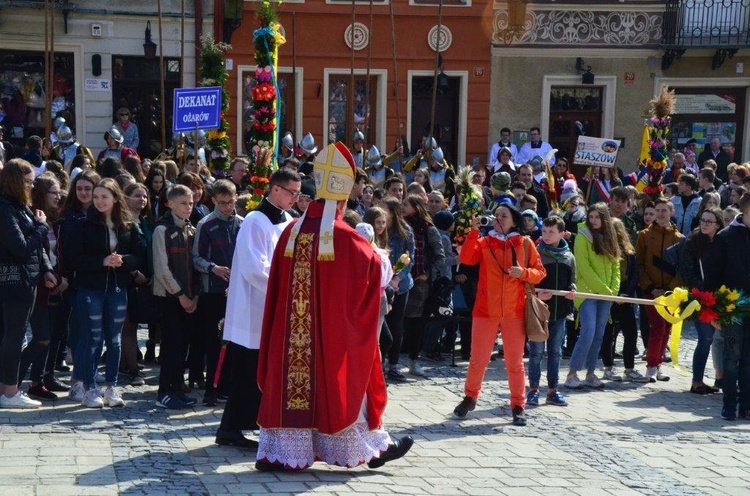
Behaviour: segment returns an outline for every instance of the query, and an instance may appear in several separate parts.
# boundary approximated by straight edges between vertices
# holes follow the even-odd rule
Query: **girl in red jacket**
[[[546,273],[536,248],[531,240],[519,233],[522,215],[513,207],[504,203],[495,210],[495,224],[487,236],[480,238],[478,229],[479,221],[477,217],[474,221],[474,227],[468,235],[460,254],[460,264],[479,265],[479,283],[472,315],[472,343],[471,356],[465,386],[465,397],[453,412],[457,417],[462,418],[470,411],[474,410],[484,376],[493,349],[499,327],[503,337],[504,357],[511,396],[510,401],[513,414],[513,424],[519,426],[527,425],[524,414],[525,402],[525,376],[523,357],[526,334],[525,325],[525,283],[537,284],[545,277]]]

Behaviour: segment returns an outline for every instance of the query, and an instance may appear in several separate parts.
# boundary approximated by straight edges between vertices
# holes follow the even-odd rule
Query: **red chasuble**
[[[370,430],[380,428],[386,401],[386,392],[378,344],[378,319],[380,308],[380,258],[366,240],[337,216],[334,226],[334,261],[317,261],[322,203],[316,202],[310,205],[296,240],[292,258],[283,256],[292,225],[288,226],[281,236],[274,253],[265,305],[258,370],[258,384],[263,393],[257,423],[265,429],[284,428],[315,429],[324,434],[335,434],[354,424],[358,418],[363,400],[367,396],[367,417]]]

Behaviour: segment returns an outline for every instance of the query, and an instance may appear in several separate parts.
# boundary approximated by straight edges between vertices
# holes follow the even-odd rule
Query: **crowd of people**
[[[700,168],[676,151],[670,158],[662,195],[639,194],[636,176],[601,168],[576,179],[565,157],[551,158],[537,128],[531,129],[531,141],[518,148],[505,128],[486,165],[474,166],[466,176],[487,215],[477,216],[463,242],[455,240],[456,223],[464,206],[461,178],[433,138],[426,138],[412,154],[402,137],[387,156],[362,146],[363,136],[354,136],[352,188],[346,192],[343,221],[364,235],[384,262],[378,338],[383,377],[395,383],[426,376],[425,363],[439,364],[452,352],[469,361],[463,400],[453,411],[460,419],[476,408],[486,368],[496,350],[505,359],[514,425],[526,425],[525,408],[540,403],[542,361],[546,354],[546,404],[567,406],[563,389],[602,388],[605,381],[657,382],[670,380],[664,364],[671,326],[651,307],[586,298],[578,294],[655,298],[679,286],[711,289],[722,285],[750,292],[750,164],[719,164],[707,154]],[[26,150],[4,155],[0,175],[0,277],[2,340],[0,344],[0,408],[34,408],[63,394],[89,408],[124,406],[119,387],[144,385],[141,360],[160,363],[157,405],[167,409],[189,408],[199,401],[190,391],[204,388],[202,404],[211,407],[228,400],[216,440],[220,444],[257,448],[241,431],[255,428],[265,392],[258,387],[269,374],[263,353],[264,309],[278,240],[292,250],[301,235],[289,226],[294,218],[325,218],[314,156],[319,152],[311,134],[295,145],[290,135],[282,137],[278,171],[270,179],[268,195],[254,211],[247,213],[249,164],[244,158],[234,158],[225,179],[214,176],[195,149],[176,160],[143,160],[122,142],[129,133],[126,114],[105,136],[106,146],[95,161],[91,150],[76,142],[76,154],[46,149],[38,136],[28,140]],[[750,323],[719,329],[699,321],[690,393],[723,393],[722,418],[750,418],[750,340],[742,333]],[[526,286],[535,285],[551,311],[547,343],[527,342],[525,324]],[[707,385],[704,370],[711,353],[717,380]],[[143,351],[137,341],[138,326],[148,325],[148,340]],[[647,368],[638,371],[639,333]],[[57,376],[73,366],[69,385]],[[563,358],[570,358],[564,380],[559,374]],[[392,444],[403,452],[406,440]],[[615,348],[620,333],[625,344]]]

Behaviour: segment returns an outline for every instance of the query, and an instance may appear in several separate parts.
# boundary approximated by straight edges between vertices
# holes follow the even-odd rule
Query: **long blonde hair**
[[[633,246],[628,232],[623,222],[618,218],[612,218],[612,222],[621,252],[621,258],[626,258],[627,256],[636,254]]]

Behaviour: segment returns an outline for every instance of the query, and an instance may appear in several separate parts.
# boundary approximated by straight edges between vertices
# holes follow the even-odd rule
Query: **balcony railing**
[[[662,69],[668,69],[674,61],[682,56],[686,49],[695,48],[708,48],[716,50],[712,63],[712,69],[718,69],[725,60],[734,56],[740,48],[750,47],[750,0],[667,0],[663,21],[662,38],[661,46],[666,50],[662,60]]]
[[[663,26],[662,47],[667,48],[721,48],[725,49],[734,48],[742,48],[750,46],[750,0],[667,0]]]

